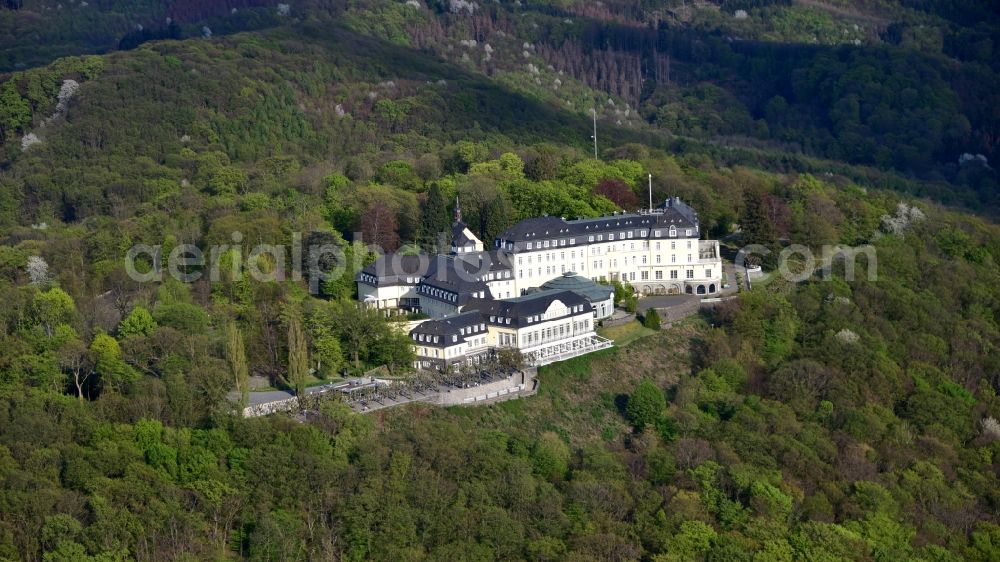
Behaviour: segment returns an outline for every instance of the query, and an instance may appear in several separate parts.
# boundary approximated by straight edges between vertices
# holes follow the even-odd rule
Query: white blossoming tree
[[[31,283],[35,285],[45,285],[49,280],[49,267],[46,261],[41,256],[30,256],[28,259],[25,267]]]

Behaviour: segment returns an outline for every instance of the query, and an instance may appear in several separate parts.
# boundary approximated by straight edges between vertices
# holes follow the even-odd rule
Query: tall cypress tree
[[[423,212],[421,228],[423,241],[427,243],[436,243],[439,233],[448,233],[450,224],[446,201],[440,188],[435,181],[431,186],[423,206]]]
[[[226,355],[235,383],[235,388],[240,394],[240,404],[241,410],[247,407],[249,402],[249,382],[248,365],[242,332],[234,322],[229,322],[226,331]]]
[[[305,392],[305,381],[309,368],[309,363],[307,345],[301,322],[297,315],[289,319],[288,334],[288,378],[290,385],[295,387],[296,396],[303,396]]]
[[[767,211],[767,205],[764,193],[757,189],[749,188],[744,191],[744,206],[739,225],[742,227],[744,244],[758,244],[766,246],[770,246],[776,242],[775,230]]]

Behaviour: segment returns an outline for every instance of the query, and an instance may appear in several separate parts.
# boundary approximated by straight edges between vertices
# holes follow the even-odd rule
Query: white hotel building
[[[388,254],[364,269],[357,277],[360,300],[376,308],[421,310],[435,317],[455,312],[470,298],[504,299],[518,296],[571,272],[594,281],[626,281],[641,294],[676,294],[713,295],[721,289],[722,267],[718,240],[702,240],[697,213],[677,198],[671,198],[659,207],[648,211],[569,221],[556,217],[530,218],[513,226],[496,239],[492,250],[484,251],[483,245],[461,220],[460,209],[457,213],[450,256],[407,256]]]
[[[450,254],[438,256],[387,254],[361,271],[357,278],[360,300],[370,307],[422,311],[433,319],[417,326],[412,333],[420,364],[443,367],[487,353],[499,347],[515,347],[536,364],[567,358],[611,345],[594,333],[597,321],[613,313],[613,290],[597,282],[622,281],[644,294],[674,294],[713,295],[721,289],[722,269],[718,240],[702,240],[696,212],[677,198],[671,198],[658,208],[591,219],[567,220],[553,216],[524,220],[497,237],[489,251],[461,220],[461,211],[457,208]]]
[[[472,299],[460,313],[421,323],[410,332],[417,358],[416,363],[417,368],[446,370],[453,365],[477,360],[502,348],[511,348],[519,350],[527,364],[538,366],[611,347],[612,342],[595,334],[596,321],[593,315],[591,302],[574,292],[555,289],[536,292],[520,297],[502,300]]]
[[[568,271],[599,281],[626,281],[643,294],[687,294],[712,295],[721,289],[722,268],[718,240],[701,240],[701,231],[695,211],[677,198],[670,198],[660,208],[634,213],[622,213],[605,217],[567,221],[556,217],[544,217],[525,220],[510,228],[495,240],[496,248],[506,253],[511,264],[515,289],[520,292],[540,285]]]

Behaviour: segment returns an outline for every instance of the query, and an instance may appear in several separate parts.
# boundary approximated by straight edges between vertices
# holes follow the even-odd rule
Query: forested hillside
[[[65,2],[22,1],[0,9],[3,78],[0,99],[0,560],[736,560],[987,561],[1000,559],[1000,230],[997,226],[997,14],[988,2],[905,1],[746,2],[545,1]],[[239,418],[234,400],[251,376],[277,389],[322,383],[384,366],[392,376],[409,376],[410,342],[381,315],[356,308],[353,273],[375,257],[360,242],[392,250],[434,244],[449,227],[456,195],[469,226],[486,241],[523,217],[593,217],[642,205],[649,173],[656,200],[677,195],[694,207],[707,234],[769,246],[768,271],[783,244],[873,246],[877,259],[861,258],[854,276],[839,266],[795,284],[775,275],[725,305],[612,350],[541,369],[539,396],[484,408],[443,410],[415,406],[364,417],[332,402],[307,417]],[[226,244],[222,264],[245,263],[254,244],[290,244],[298,237],[344,249],[347,274],[310,293],[306,279],[135,282],[125,272],[124,255],[134,245]],[[597,107],[599,158],[593,158],[590,112]],[[291,364],[304,356],[315,370],[298,380]],[[293,265],[287,262],[254,261],[268,273]]]

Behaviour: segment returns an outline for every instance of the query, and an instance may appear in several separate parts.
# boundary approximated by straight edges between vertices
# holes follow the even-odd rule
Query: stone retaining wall
[[[537,368],[528,368],[523,371],[508,378],[473,387],[461,389],[453,389],[439,393],[435,399],[427,399],[429,403],[445,406],[463,405],[461,406],[480,405],[502,401],[517,397],[533,395],[537,392]]]
[[[701,301],[697,296],[679,305],[656,309],[662,322],[668,323],[672,323],[695,314],[701,309]]]
[[[299,402],[297,397],[293,397],[287,399],[264,403],[247,407],[243,411],[243,416],[246,418],[264,416],[279,412],[296,411],[299,407]]]
[[[605,319],[601,321],[602,326],[607,327],[612,327],[627,324],[635,320],[636,316],[633,312],[619,317],[610,317]]]

